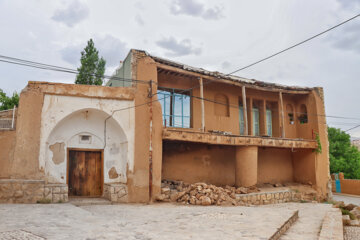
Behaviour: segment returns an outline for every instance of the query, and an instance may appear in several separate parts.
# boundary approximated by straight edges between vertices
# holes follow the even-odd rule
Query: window
[[[300,107],[299,120],[300,124],[304,124],[308,123],[308,117],[306,105],[302,104]]]
[[[216,96],[215,94],[215,98],[214,109],[215,115],[220,116],[224,116],[229,117],[229,101],[227,96],[223,94],[217,94]]]
[[[240,131],[240,135],[244,135],[245,134],[244,130],[245,132],[244,125],[244,115],[243,106],[241,102],[239,102],[239,123]]]
[[[290,125],[294,124],[294,117],[293,108],[291,104],[287,104],[286,108],[286,112],[288,116],[289,122],[289,124],[292,124]]]
[[[253,107],[252,111],[253,117],[253,134],[254,136],[258,136],[260,135],[259,120],[259,109],[257,107]]]
[[[162,106],[163,124],[165,127],[167,126],[185,128],[190,128],[190,92],[184,92],[183,90],[171,89],[165,89],[163,88],[158,90],[158,98]]]
[[[272,136],[272,111],[270,109],[266,109],[266,124],[267,134],[268,136]]]

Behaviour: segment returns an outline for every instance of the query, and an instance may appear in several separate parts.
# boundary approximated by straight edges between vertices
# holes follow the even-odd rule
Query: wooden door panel
[[[102,165],[101,152],[91,151],[81,151],[69,150],[69,182],[68,180],[69,187],[69,194],[76,196],[100,196],[102,193]]]

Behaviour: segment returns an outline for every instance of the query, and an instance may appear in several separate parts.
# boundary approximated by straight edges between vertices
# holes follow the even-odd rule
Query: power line
[[[1,55],[0,56],[0,62],[2,62],[19,65],[31,67],[41,69],[76,74],[80,73],[77,70],[53,65],[36,62],[17,58]],[[346,20],[330,28],[300,42],[282,50],[248,65],[244,67],[238,69],[223,76],[228,76],[235,73],[245,69],[253,66],[280,54],[307,42],[328,32],[356,18],[360,16],[359,14],[353,17]],[[107,79],[126,81],[144,83],[149,84],[149,80],[140,80],[123,78],[112,76],[106,76],[105,74],[104,78],[109,78]],[[114,110],[112,114],[116,112],[129,109],[138,107],[143,106],[152,102],[159,101],[167,97],[156,100],[148,101],[148,102],[125,108]],[[321,116],[333,118],[350,119],[360,120],[359,118],[349,118],[340,116],[318,115],[316,116]],[[196,88],[201,87],[198,85],[193,87],[179,92],[180,93],[188,92]],[[210,101],[216,104],[223,104],[209,99],[201,98],[206,101]],[[213,80],[208,79],[203,85],[213,82]],[[191,96],[195,98],[201,99],[200,97]],[[353,128],[346,130],[347,131],[352,130]],[[94,73],[92,76],[96,76]],[[153,94],[156,95],[157,93]],[[238,108],[238,106],[235,107]]]
[[[345,132],[347,132],[356,128],[360,127],[360,125],[357,125],[353,127],[344,131]]]
[[[358,14],[340,23],[321,32],[308,38],[289,47],[275,53],[267,57],[261,59],[255,62],[243,67],[224,75],[224,76],[228,76],[253,66],[267,60],[280,54],[289,50],[305,43],[326,33],[349,22],[360,16],[360,14]],[[214,82],[214,80],[208,79],[207,82],[203,83],[203,86],[210,83]],[[184,90],[187,91],[192,90],[199,87],[201,86],[199,85],[197,85],[197,86]],[[154,94],[155,95],[158,93]]]
[[[62,67],[54,65],[47,64],[16,58],[11,57],[2,55],[0,55],[0,62],[24,66],[41,69],[46,70],[75,74],[79,74],[79,71],[74,69]],[[104,75],[103,78],[107,79],[131,82],[143,83],[147,84],[150,82],[147,80],[140,80],[134,79],[124,78],[113,76]],[[99,75],[93,74],[88,74],[91,76],[97,76]]]
[[[259,60],[253,63],[238,69],[228,74],[229,75],[230,75],[245,69],[260,63],[271,58],[276,56],[284,52],[303,44],[326,33],[336,28],[341,26],[350,21],[360,16],[360,14],[358,14],[338,24],[319,33],[302,41],[291,46],[273,54],[269,56]]]

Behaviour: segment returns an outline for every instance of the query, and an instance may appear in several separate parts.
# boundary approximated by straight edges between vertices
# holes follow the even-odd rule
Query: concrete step
[[[286,207],[286,209],[295,209],[299,210],[299,218],[292,227],[288,229],[280,238],[282,240],[318,240],[320,235],[321,227],[322,229],[323,220],[328,212],[332,210],[332,205],[328,204],[304,203],[288,203],[288,204],[281,206],[281,204],[273,205],[273,209]]]
[[[270,240],[276,240],[280,239],[281,236],[297,221],[299,217],[299,212],[300,211],[296,210],[287,221],[284,222],[281,227],[277,229],[273,235],[268,239]]]
[[[108,200],[104,198],[95,198],[77,197],[70,197],[69,199],[69,203],[74,205],[76,206],[80,206],[97,205],[110,205],[112,204],[111,201]]]

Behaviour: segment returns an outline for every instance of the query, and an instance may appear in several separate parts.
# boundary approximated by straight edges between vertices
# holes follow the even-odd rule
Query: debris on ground
[[[219,187],[211,184],[201,183],[188,184],[181,181],[170,181],[164,180],[162,183],[162,187],[161,194],[156,197],[157,201],[173,202],[177,202],[185,204],[200,205],[206,206],[209,205],[236,205],[236,194],[246,194],[255,192],[259,192],[259,190],[256,186],[248,187],[249,188],[243,187],[236,188],[231,186]]]

